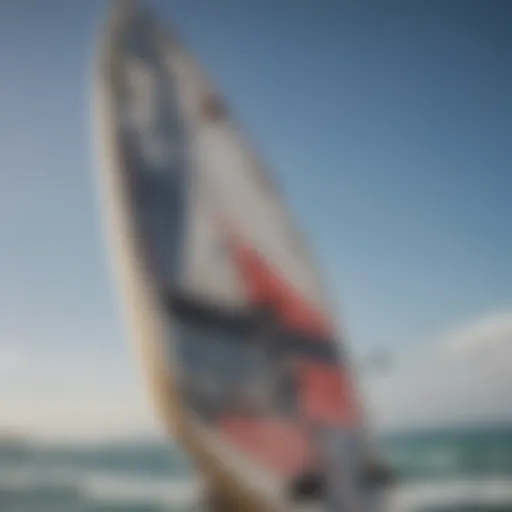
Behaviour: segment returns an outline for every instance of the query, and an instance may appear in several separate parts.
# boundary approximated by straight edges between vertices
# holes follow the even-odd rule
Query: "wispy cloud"
[[[365,383],[365,390],[377,423],[385,427],[422,426],[456,423],[479,422],[489,420],[512,419],[512,321],[512,312],[504,312],[486,315],[441,335],[438,340],[430,345],[430,350],[403,359],[384,377],[369,377]]]
[[[507,311],[488,315],[469,325],[455,330],[447,335],[441,347],[442,352],[446,354],[454,357],[466,355],[470,353],[494,353],[498,350],[502,349],[507,350],[512,344],[512,311]]]
[[[0,344],[0,378],[9,376],[21,368],[24,360],[26,359],[25,355],[22,350],[16,348],[4,342]]]
[[[123,437],[158,433],[159,428],[154,411],[149,405],[144,387],[132,373],[123,358],[109,358],[105,353],[93,360],[82,355],[78,359],[81,364],[77,365],[77,359],[66,354],[40,351],[34,354],[15,345],[1,342],[0,350],[0,431],[5,428],[26,433],[31,437],[65,439],[87,439]]]
[[[81,440],[108,439],[158,434],[159,429],[154,412],[147,402],[142,392],[134,392],[133,388],[127,389],[125,393],[113,392],[108,389],[101,393],[95,388],[89,393],[77,392],[72,387],[56,393],[46,389],[18,392],[14,395],[0,390],[0,400],[4,406],[0,420],[0,427],[16,430],[27,434],[32,438],[64,440]]]

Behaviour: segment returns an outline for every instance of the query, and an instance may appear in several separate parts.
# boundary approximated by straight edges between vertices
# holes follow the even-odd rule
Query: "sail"
[[[153,389],[166,422],[180,424],[178,432],[193,455],[202,461],[210,479],[216,482],[227,469],[229,486],[261,506],[253,510],[298,510],[300,499],[314,497],[321,510],[364,509],[359,473],[364,461],[363,417],[350,366],[340,346],[326,295],[313,262],[271,178],[245,140],[223,100],[183,45],[130,2],[116,4],[104,38],[96,81],[100,99],[101,143],[111,156],[100,171],[109,179],[109,191],[104,200],[112,209],[111,237],[119,241],[117,254],[125,270],[121,277],[124,297],[131,299],[135,335],[152,356],[150,374],[158,373]]]

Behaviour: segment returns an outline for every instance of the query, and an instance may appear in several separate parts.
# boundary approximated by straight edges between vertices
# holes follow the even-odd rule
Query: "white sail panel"
[[[186,218],[186,231],[180,288],[187,293],[206,301],[233,308],[240,308],[246,306],[246,298],[235,267],[230,257],[216,218],[215,211],[212,207],[208,189],[197,181],[190,183],[188,191],[188,204]]]
[[[247,244],[256,248],[284,279],[311,304],[319,308],[326,308],[323,299],[325,295],[319,280],[296,232],[289,222],[280,199],[255,157],[235,128],[217,95],[197,66],[181,47],[175,46],[167,63],[174,73],[176,87],[188,132],[195,180],[208,189],[210,198],[220,213]]]
[[[219,211],[212,200],[211,188],[205,180],[195,153],[190,112],[186,97],[181,94],[175,68],[168,64],[175,59],[179,48],[171,37],[165,37],[156,24],[151,23],[151,33],[159,64],[134,57],[125,57],[126,80],[132,99],[127,114],[127,121],[136,129],[138,142],[144,155],[146,176],[144,188],[150,191],[148,204],[137,203],[144,217],[150,216],[150,227],[144,227],[145,232],[153,233],[156,227],[163,226],[148,244],[148,249],[153,251],[159,278],[170,288],[200,299],[231,307],[243,307],[246,301],[236,270],[230,258],[217,222]],[[179,138],[170,137],[154,122],[159,113],[154,108],[166,101],[175,106],[173,121],[179,126]],[[173,171],[181,175],[180,198],[166,194],[163,187]],[[170,227],[173,204],[174,215],[179,217],[180,235],[164,231]],[[169,251],[174,252],[177,266],[168,271]],[[162,74],[171,87],[159,88],[158,80],[162,81]],[[157,203],[160,197],[167,206]],[[170,244],[173,239],[179,239],[179,243]],[[152,181],[156,183],[150,187],[146,186]],[[179,199],[179,208],[175,204]],[[174,162],[174,156],[179,158]]]

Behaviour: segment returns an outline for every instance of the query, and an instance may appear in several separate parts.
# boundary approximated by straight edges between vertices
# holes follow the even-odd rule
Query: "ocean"
[[[174,446],[159,442],[125,442],[82,445],[32,444],[0,445],[0,512],[182,512],[202,509],[200,487],[185,456]],[[381,443],[382,452],[395,470],[396,482],[389,492],[389,510],[393,512],[477,512],[512,512],[512,427],[415,432],[407,432],[383,437]]]

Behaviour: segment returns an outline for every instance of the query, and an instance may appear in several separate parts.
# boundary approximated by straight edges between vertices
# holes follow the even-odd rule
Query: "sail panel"
[[[179,46],[166,61],[176,77],[176,86],[186,117],[194,169],[194,179],[207,190],[220,218],[239,238],[252,247],[256,248],[275,272],[294,287],[301,296],[315,307],[325,309],[324,293],[311,261],[296,231],[289,221],[280,197],[255,156],[237,129],[217,91],[213,88],[190,56]]]
[[[184,218],[189,170],[187,161],[186,136],[179,105],[173,92],[174,84],[162,58],[162,49],[155,35],[151,21],[145,16],[126,13],[119,22],[116,41],[116,56],[113,82],[117,116],[118,142],[123,160],[124,180],[128,188],[136,231],[142,249],[146,256],[145,262],[154,278],[168,287],[174,286],[180,271],[184,229]]]
[[[242,309],[247,305],[246,295],[236,268],[230,254],[226,236],[221,230],[216,210],[212,207],[209,189],[194,176],[188,190],[187,226],[187,233],[184,243],[184,262],[182,266],[179,287],[180,292],[193,295],[200,300],[204,300],[223,306],[231,308]]]

